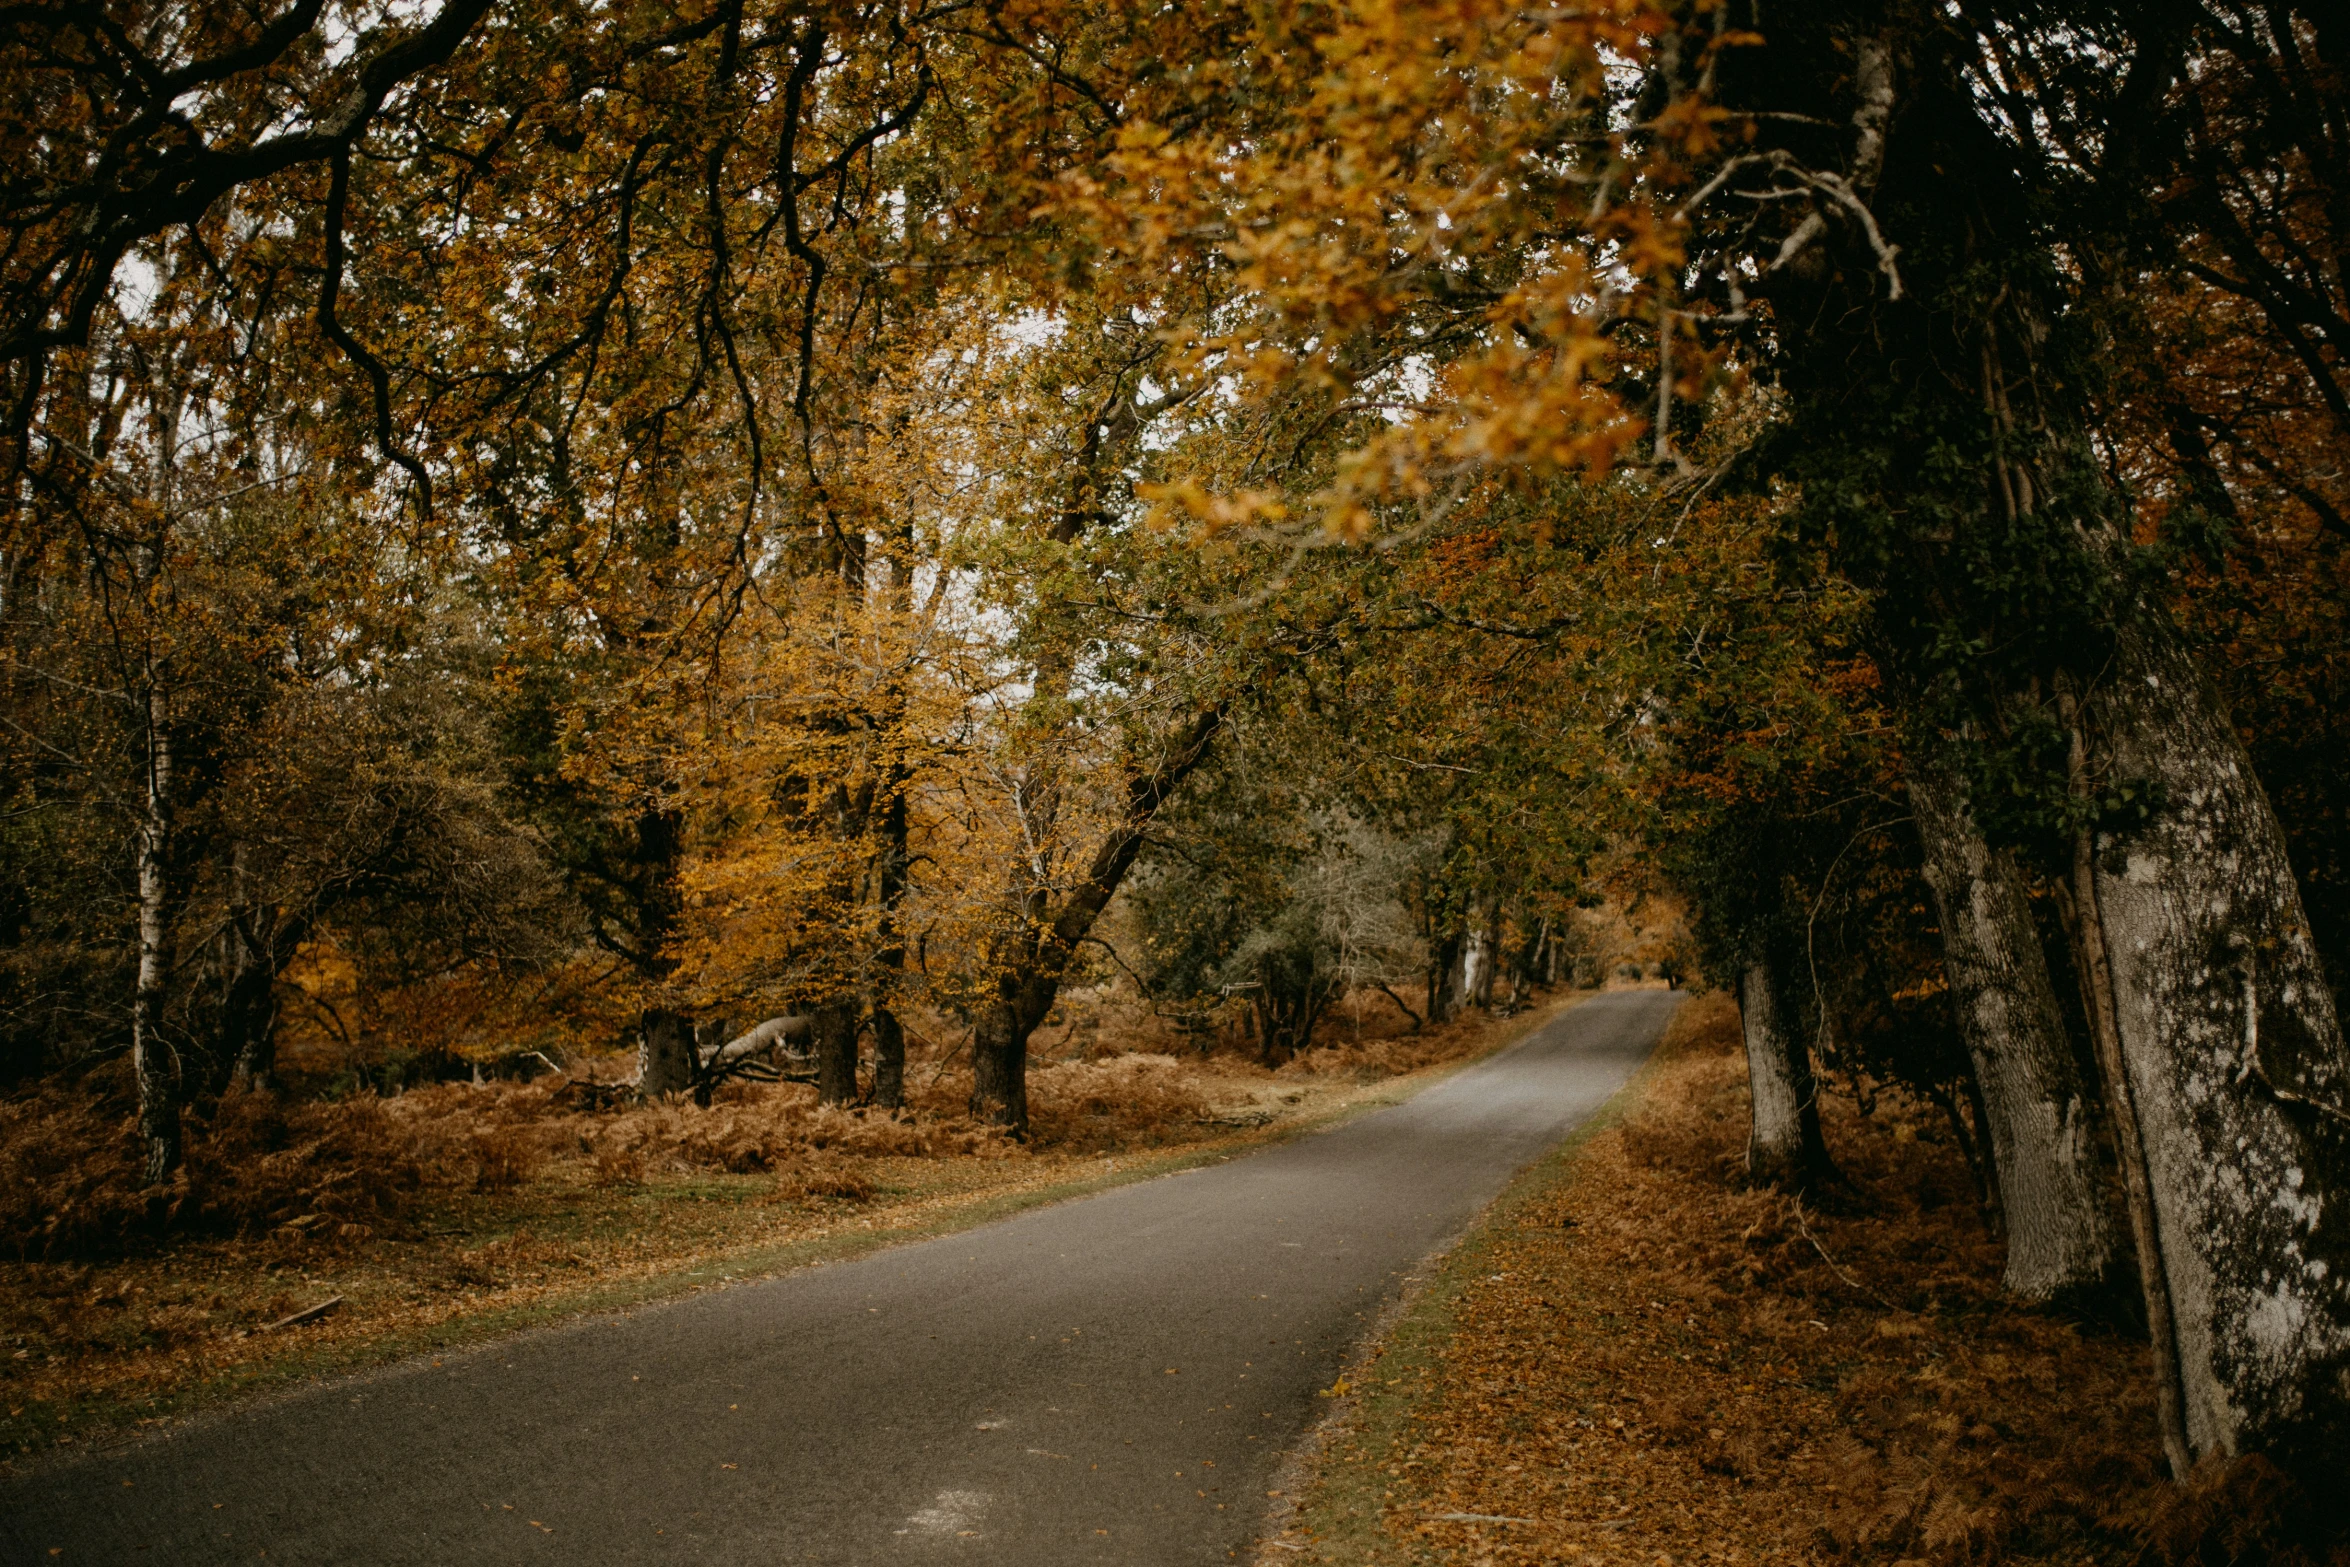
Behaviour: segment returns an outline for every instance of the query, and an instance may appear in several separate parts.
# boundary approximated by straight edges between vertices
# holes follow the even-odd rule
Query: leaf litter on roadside
[[[1844,1095],[1823,1106],[1834,1151],[1855,1190],[1825,1209],[1741,1185],[1746,1090],[1734,1003],[1714,994],[1681,1009],[1630,1116],[1531,1180],[1450,1258],[1359,1379],[1367,1395],[1324,1444],[1305,1505],[1260,1559],[1341,1567],[1418,1563],[1487,1567],[1692,1563],[2344,1563],[2350,1554],[2277,1533],[2258,1464],[2214,1468],[2180,1491],[2163,1484],[2142,1341],[2003,1298],[2000,1244],[1979,1211],[1965,1165],[1931,1110],[1882,1093],[1867,1117]]]

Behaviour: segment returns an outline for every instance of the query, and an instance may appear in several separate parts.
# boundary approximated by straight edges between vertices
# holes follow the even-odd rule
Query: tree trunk
[[[640,980],[660,998],[677,964],[668,949],[683,904],[677,872],[682,856],[682,821],[679,813],[655,803],[639,809],[634,821],[634,841],[625,884],[632,898],[635,928],[633,948],[626,953]],[[694,1029],[687,1015],[658,1001],[639,1012],[639,1092],[652,1097],[693,1090],[698,1103],[708,1104],[708,1087],[700,1079]]]
[[[751,1046],[729,1053],[731,1022],[723,1015],[703,1018],[689,1026],[689,1065],[695,1105],[707,1109],[713,1104],[716,1089],[729,1074],[727,1068],[732,1061],[757,1053],[762,1046]]]
[[[228,973],[222,996],[215,1073],[225,1066],[229,1084],[239,1090],[274,1090],[275,1027],[277,1022],[276,981],[278,974],[275,910],[252,900],[246,843],[240,841],[232,846],[230,872],[233,900],[223,934]]]
[[[1477,1005],[1482,1009],[1491,1010],[1495,990],[1508,956],[1504,941],[1506,927],[1503,900],[1496,898],[1489,913],[1482,946],[1483,964],[1476,988]]]
[[[893,1010],[888,1005],[876,1002],[871,1010],[871,1024],[874,1035],[874,1067],[871,1101],[878,1108],[893,1111],[900,1109],[904,1102],[905,1047],[903,1029]]]
[[[2075,968],[2112,1119],[2135,1252],[2138,1261],[2154,1370],[2158,1429],[2173,1479],[2184,1479],[2194,1462],[2186,1430],[2177,1341],[2162,1255],[2160,1228],[2150,1187],[2145,1149],[2114,1014],[2114,993],[2097,908],[2092,845],[2086,832],[2076,834],[2073,868],[2060,890]],[[2084,748],[2077,723],[2073,724],[2072,769],[2076,792],[2084,778]]]
[[[271,956],[239,934],[232,937],[239,949],[223,1003],[222,1047],[231,1065],[231,1083],[239,1089],[275,1091],[275,1033],[279,1012],[276,989],[277,967]]]
[[[1463,931],[1455,927],[1446,929],[1431,947],[1426,985],[1428,1021],[1434,1025],[1451,1020],[1458,1005],[1457,975],[1464,944]]]
[[[834,999],[814,1009],[814,1040],[817,1058],[818,1104],[845,1105],[854,1103],[858,1096],[858,1008],[852,1000]]]
[[[160,1036],[171,962],[172,920],[169,860],[171,845],[174,759],[161,695],[150,667],[146,698],[146,801],[137,842],[138,954],[132,1012],[132,1051],[145,1182],[160,1185],[179,1164],[182,1150],[178,1074],[170,1047]]]
[[[1794,1194],[1811,1191],[1832,1173],[1818,1119],[1817,1093],[1808,1046],[1776,965],[1766,957],[1748,964],[1740,980],[1739,1003],[1749,1071],[1752,1114],[1747,1160],[1750,1181],[1759,1186],[1774,1186]]]
[[[1327,976],[1318,975],[1309,984],[1303,1017],[1297,1032],[1296,1052],[1301,1053],[1312,1048],[1312,1042],[1320,1020],[1339,993],[1337,983]]]
[[[882,847],[877,882],[880,945],[877,955],[878,982],[871,1011],[876,1045],[873,1102],[885,1110],[897,1111],[904,1103],[904,1032],[895,1010],[906,965],[906,947],[898,916],[908,886],[911,857],[907,792],[911,779],[901,750],[891,750],[880,804]],[[902,525],[898,552],[892,556],[889,604],[894,619],[900,624],[910,623],[914,607],[914,549],[911,525]],[[891,684],[890,724],[893,734],[905,725],[906,690],[902,679]]]
[[[1954,1014],[1974,1068],[2008,1240],[2004,1282],[2009,1291],[2039,1302],[2094,1296],[2112,1285],[2123,1257],[2093,1134],[2095,1109],[2069,1040],[2025,892],[2009,855],[1993,851],[1974,822],[1961,778],[1947,755],[1928,754],[1912,765],[1908,791],[1925,852],[1925,874],[1938,909]]]
[[[908,882],[909,825],[904,768],[893,760],[880,792],[881,842],[876,879],[878,909],[876,975],[870,1013],[874,1036],[874,1072],[871,1100],[880,1109],[896,1111],[904,1102],[904,1034],[893,1007],[902,984],[906,951],[897,916]],[[895,574],[902,583],[909,573],[902,565]],[[903,723],[902,712],[893,722]]]
[[[1005,1125],[1024,1138],[1028,1126],[1025,1077],[1028,1037],[1049,1012],[1070,962],[1140,852],[1148,829],[1176,787],[1205,760],[1226,713],[1222,702],[1195,713],[1179,731],[1161,738],[1153,766],[1129,766],[1122,812],[1055,912],[1024,869],[1015,871],[1014,921],[999,937],[990,962],[995,972],[994,993],[974,1023],[972,1117]]]
[[[1450,986],[1459,1006],[1478,1006],[1487,1003],[1492,958],[1488,950],[1486,932],[1471,924],[1460,947],[1457,972]]]
[[[1029,1122],[1025,1078],[1028,1038],[1035,1025],[1015,996],[998,996],[985,1006],[974,1021],[973,1047],[974,1073],[970,1110],[974,1119],[1010,1128],[1018,1136],[1024,1136]]]
[[[695,1086],[693,1031],[689,1019],[677,1011],[651,1007],[640,1014],[638,1091],[651,1098],[681,1092]]]
[[[315,910],[286,918],[265,903],[240,907],[231,920],[231,938],[237,951],[236,966],[224,1003],[223,1053],[231,1063],[231,1084],[240,1088],[276,1092],[276,1031],[281,1015],[277,986],[283,972],[308,938]]]
[[[2166,627],[2133,625],[2122,632],[2104,682],[2085,703],[2103,752],[2105,789],[2141,781],[2154,787],[2154,814],[2141,830],[2099,835],[2086,871],[2094,907],[2081,910],[2099,938],[2128,1101],[2136,1115],[2176,1342],[2186,1438],[2195,1455],[2260,1450],[2291,1468],[2339,1461],[2350,1440],[2350,1057],[2273,812],[2201,671]]]

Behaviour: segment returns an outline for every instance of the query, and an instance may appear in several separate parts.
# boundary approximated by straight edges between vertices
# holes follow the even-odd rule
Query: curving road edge
[[[835,1265],[503,1341],[255,1406],[0,1484],[0,1555],[21,1562],[518,1563],[1021,1564],[1225,1563],[1257,1534],[1280,1456],[1315,1419],[1315,1394],[1413,1268],[1455,1236],[1513,1175],[1604,1106],[1653,1048],[1680,994],[1628,989],[1569,1008],[1523,1041],[1397,1106],[1258,1153]]]

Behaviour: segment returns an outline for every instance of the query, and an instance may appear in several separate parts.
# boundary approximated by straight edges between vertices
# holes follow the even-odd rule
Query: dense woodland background
[[[1632,969],[1736,992],[1750,1056],[1752,1182],[1853,1202],[1815,1112],[1822,1074],[1914,1095],[1962,1147],[2016,1295],[2150,1336],[2168,1461],[2336,1467],[2350,1440],[2350,1079],[2333,983],[2350,968],[2349,663],[2350,37],[2326,7],[2201,3],[1511,7],[1475,0],[1146,8],[1019,0],[787,4],[113,2],[0,16],[0,442],[9,484],[0,566],[0,1121],[21,1191],[78,1191],[90,1224],[36,1196],[9,1237],[27,1256],[162,1245],[189,1229],[282,1219],[204,1194],[296,1143],[302,1107],[555,1072],[595,1105],[631,1095],[724,1111],[729,1078],[805,1080],[821,1103],[909,1117],[907,1052],[959,1077],[966,1124],[1026,1135],[1030,1045],[1114,999],[1161,1049],[1288,1059],[1374,1011],[1409,1029]]]

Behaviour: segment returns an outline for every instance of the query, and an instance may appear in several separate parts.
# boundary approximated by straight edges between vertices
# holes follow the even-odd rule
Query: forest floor
[[[1385,1018],[1332,1019],[1318,1048],[1274,1071],[1239,1056],[1135,1052],[1116,1025],[1087,1031],[1080,1055],[1031,1068],[1032,1140],[1018,1145],[962,1117],[963,1073],[917,1049],[906,1114],[818,1109],[804,1086],[730,1084],[710,1110],[676,1102],[600,1111],[577,1108],[554,1083],[433,1086],[392,1097],[307,1106],[225,1103],[191,1129],[189,1162],[160,1241],[129,1169],[92,1160],[85,1113],[27,1101],[0,1114],[0,1229],[31,1259],[0,1263],[0,1468],[16,1456],[166,1422],[218,1401],[597,1310],[616,1309],[974,1225],[1031,1206],[1233,1155],[1411,1094],[1441,1074],[1510,1043],[1587,992],[1554,997],[1508,1019],[1476,1012],[1416,1035],[1392,1034]],[[332,1312],[296,1325],[272,1325],[329,1301]]]
[[[2175,1489],[2162,1482],[2145,1344],[2004,1300],[1998,1288],[2002,1249],[1983,1221],[1965,1162],[1938,1112],[1879,1093],[1867,1109],[1840,1091],[1824,1102],[1827,1136],[1851,1189],[1812,1206],[1741,1186],[1747,1098],[1734,1003],[1718,994],[1685,1005],[1613,1124],[1600,1124],[1528,1172],[1426,1280],[1346,1386],[1290,1490],[1300,1500],[1259,1552],[1259,1567],[1554,1567],[1558,1564],[2124,1562],[2350,1561],[2277,1534],[2272,1472],[2250,1460]]]

